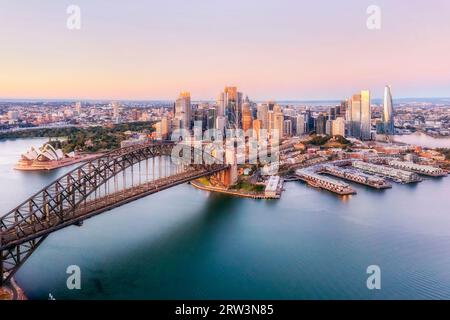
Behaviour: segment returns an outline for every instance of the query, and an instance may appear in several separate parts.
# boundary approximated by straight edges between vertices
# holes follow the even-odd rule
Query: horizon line
[[[78,102],[103,102],[107,101],[114,102],[175,102],[177,98],[173,99],[132,99],[128,98],[122,99],[100,98],[41,98],[4,98],[0,97],[0,102],[10,102],[45,101]],[[259,103],[266,102],[330,102],[345,101],[346,99],[340,98],[335,99],[250,99],[250,101]],[[425,96],[423,97],[393,97],[393,100],[430,99],[449,99],[450,103],[450,96]],[[215,99],[196,99],[191,102],[209,102],[216,101]],[[383,97],[371,97],[372,100],[383,100]]]

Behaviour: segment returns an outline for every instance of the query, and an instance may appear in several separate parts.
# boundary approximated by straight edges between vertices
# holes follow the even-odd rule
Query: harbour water
[[[31,299],[47,299],[50,294],[56,299],[337,299],[450,299],[450,178],[436,178],[412,185],[394,184],[392,189],[378,190],[351,183],[358,195],[344,197],[309,187],[301,182],[287,183],[281,200],[257,200],[231,197],[198,190],[189,185],[182,185],[150,196],[85,221],[82,227],[69,227],[50,235],[19,271],[15,278]],[[49,172],[20,172],[12,169],[21,153],[33,144],[39,146],[45,139],[0,141],[0,179],[1,183],[0,204],[1,214],[8,211],[70,168],[64,168]],[[66,267],[77,264],[81,269],[82,290],[68,290],[66,286]],[[381,267],[381,290],[369,291],[366,286],[366,268],[372,264]]]
[[[409,144],[413,144],[418,146],[432,148],[450,148],[450,137],[435,138],[420,132],[409,135],[405,135],[395,136],[395,141]]]

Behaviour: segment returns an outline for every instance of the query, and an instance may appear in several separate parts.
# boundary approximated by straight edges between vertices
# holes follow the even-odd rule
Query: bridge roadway
[[[60,177],[12,210],[0,218],[0,286],[9,281],[20,267],[44,240],[48,234],[68,226],[81,223],[85,219],[146,196],[202,177],[207,176],[229,169],[229,165],[210,160],[220,160],[204,154],[202,150],[191,146],[186,153],[192,160],[186,163],[174,163],[176,168],[175,172],[171,172],[169,163],[169,173],[167,177],[166,164],[159,168],[159,178],[155,179],[155,159],[158,158],[158,167],[161,163],[161,159],[172,155],[174,143],[170,142],[152,143],[117,149],[86,162],[68,173]],[[153,159],[151,180],[149,180],[150,168],[148,160]],[[201,155],[203,160],[201,164],[196,164],[195,159]],[[133,178],[137,172],[139,179],[139,183],[135,185]],[[128,174],[131,174],[131,185],[126,181]],[[146,177],[145,181],[141,182],[142,176]]]
[[[14,230],[1,234],[2,241],[0,251],[17,245],[46,235],[50,233],[63,228],[80,222],[88,218],[149,195],[199,178],[208,175],[227,169],[227,165],[218,165],[213,170],[201,169],[191,170],[131,187],[87,202],[83,204],[69,215],[65,221],[61,221],[58,215],[53,215],[46,217],[38,223],[23,223],[20,227],[22,236],[18,237]]]

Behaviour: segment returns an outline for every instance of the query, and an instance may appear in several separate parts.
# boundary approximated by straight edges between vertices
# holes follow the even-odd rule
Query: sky
[[[253,100],[312,100],[343,99],[362,89],[370,89],[374,97],[381,97],[385,84],[390,84],[395,97],[450,97],[450,0],[314,0],[126,0],[0,0],[0,98],[91,99],[174,100],[181,91],[189,91],[194,100],[213,100],[226,85],[233,85]],[[68,5],[78,5],[81,10],[81,30],[69,30],[66,26]],[[371,4],[381,8],[381,30],[369,30],[365,24],[369,16],[366,11]]]

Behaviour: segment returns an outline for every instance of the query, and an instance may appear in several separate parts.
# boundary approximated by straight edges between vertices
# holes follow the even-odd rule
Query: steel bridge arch
[[[185,165],[185,169],[182,173],[167,177],[164,181],[154,180],[152,185],[148,185],[134,195],[116,202],[106,203],[103,207],[87,209],[87,199],[95,192],[103,187],[114,177],[141,162],[152,158],[171,155],[174,145],[173,141],[145,144],[118,149],[93,159],[81,165],[60,177],[42,189],[12,210],[0,218],[0,285],[8,281],[18,269],[50,233],[80,222],[93,216],[145,196],[194,179],[226,170],[229,166],[196,148],[190,147],[191,163],[201,155],[204,159],[203,163]],[[81,211],[84,202],[85,211]]]

